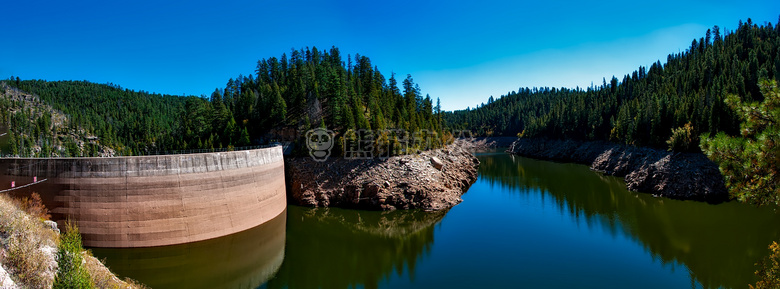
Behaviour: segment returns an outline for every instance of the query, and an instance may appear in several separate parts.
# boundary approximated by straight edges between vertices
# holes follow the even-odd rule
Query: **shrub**
[[[59,268],[52,288],[56,289],[63,288],[94,288],[89,275],[84,265],[82,264],[83,258],[81,254],[82,248],[81,237],[78,229],[76,225],[66,222],[65,227],[65,233],[61,235],[60,243],[58,247],[57,257]]]
[[[34,192],[28,197],[24,197],[17,199],[13,199],[16,206],[26,212],[30,215],[37,218],[44,220],[48,220],[52,217],[48,214],[48,210],[43,203],[41,198],[39,194]]]
[[[5,239],[0,249],[0,261],[4,267],[11,275],[14,282],[23,288],[146,288],[144,285],[129,279],[123,281],[117,278],[95,258],[87,251],[83,250],[78,228],[66,223],[66,233],[60,236],[60,244],[56,245],[57,234],[41,222],[42,215],[34,216],[24,212],[20,207],[24,207],[33,212],[46,212],[36,193],[27,198],[13,200],[0,195],[0,237]],[[54,250],[57,246],[56,261]],[[55,273],[58,265],[60,269]]]
[[[50,273],[54,265],[52,257],[41,248],[53,248],[55,244],[56,233],[43,226],[41,222],[30,217],[13,205],[12,201],[0,195],[0,233],[5,239],[5,255],[0,261],[13,277],[15,282],[23,287],[36,288],[47,288],[51,286],[53,277]]]
[[[760,85],[764,98],[763,102],[745,102],[735,95],[731,95],[726,98],[726,104],[734,110],[741,119],[741,136],[731,136],[721,132],[712,138],[708,137],[702,139],[701,147],[708,157],[718,164],[723,175],[731,195],[741,201],[760,205],[771,204],[780,205],[780,138],[780,90],[773,79],[772,81],[762,81]]]
[[[698,150],[698,137],[695,136],[693,127],[690,121],[682,127],[672,129],[672,135],[666,142],[669,146],[669,151],[690,152]]]
[[[759,289],[780,288],[780,246],[777,242],[773,242],[769,247],[770,251],[770,255],[764,258],[763,260],[755,264],[760,268],[754,273],[759,277],[759,281],[754,285],[748,286],[752,289]]]

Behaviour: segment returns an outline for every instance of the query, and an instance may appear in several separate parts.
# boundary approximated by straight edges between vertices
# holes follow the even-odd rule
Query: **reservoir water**
[[[231,236],[190,244],[152,248],[114,249],[93,248],[92,252],[120,276],[135,279],[154,288],[592,288],[745,288],[754,281],[755,263],[768,253],[767,245],[780,239],[780,215],[771,207],[758,208],[733,202],[714,205],[700,202],[673,200],[627,191],[622,179],[601,175],[581,165],[540,161],[499,153],[478,154],[481,163],[479,178],[463,197],[464,201],[446,212],[401,211],[379,212],[289,206],[286,212],[267,224]]]

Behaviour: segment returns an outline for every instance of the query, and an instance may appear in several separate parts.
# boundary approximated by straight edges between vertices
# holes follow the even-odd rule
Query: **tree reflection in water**
[[[445,215],[446,211],[431,212],[415,211],[396,211],[384,212],[349,210],[334,208],[320,208],[316,209],[288,206],[287,248],[284,263],[275,277],[268,282],[267,288],[347,288],[352,287],[377,288],[380,281],[394,272],[401,276],[405,271],[414,280],[415,264],[429,252],[433,243],[434,227]]]
[[[599,225],[614,236],[618,234],[626,235],[637,242],[664,264],[676,265],[683,264],[688,268],[692,279],[702,284],[704,288],[742,288],[754,281],[754,263],[767,254],[767,245],[780,237],[780,215],[770,207],[758,208],[734,202],[713,205],[700,202],[655,198],[651,195],[627,191],[622,179],[596,173],[581,165],[549,162],[502,154],[481,156],[480,178],[494,186],[508,187],[521,195],[534,191],[541,191],[545,200],[553,201],[559,210],[566,211],[579,220],[583,219],[590,226]]]
[[[590,171],[587,166],[540,161],[500,153],[481,155],[480,179],[466,196],[466,201],[453,210],[446,226],[437,226],[448,212],[399,211],[382,212],[288,206],[286,215],[260,227],[222,238],[185,245],[134,249],[94,249],[95,255],[106,260],[110,268],[123,276],[129,276],[155,288],[249,288],[261,285],[265,288],[376,288],[386,283],[388,287],[429,286],[504,287],[518,285],[569,288],[574,284],[610,287],[637,279],[656,278],[655,274],[687,268],[693,287],[716,288],[743,288],[754,281],[754,263],[767,254],[769,242],[780,239],[780,215],[770,207],[760,208],[733,202],[714,205],[699,202],[673,200],[627,191],[622,180]],[[636,249],[617,248],[610,251],[586,242],[604,242],[603,233],[617,241],[609,244],[639,244],[640,259],[630,259]],[[614,280],[600,280],[611,274],[633,274],[648,268],[653,273],[619,276]],[[674,277],[656,276],[663,281],[656,284],[678,284]],[[633,262],[628,270],[608,271],[623,266],[621,262]],[[590,240],[548,239],[564,236]],[[518,223],[519,215],[534,223]],[[442,236],[434,248],[434,232]],[[521,198],[505,203],[507,195]],[[663,267],[641,263],[659,261]],[[641,254],[642,247],[654,261]],[[569,216],[571,221],[561,220],[560,216]]]

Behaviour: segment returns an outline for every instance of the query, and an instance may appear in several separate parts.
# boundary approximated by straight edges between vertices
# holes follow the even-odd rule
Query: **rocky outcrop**
[[[521,138],[513,143],[508,152],[533,158],[565,162],[573,162],[588,165],[594,170],[607,174],[625,178],[626,185],[629,190],[637,191],[670,198],[720,202],[728,199],[728,194],[724,184],[723,178],[716,164],[708,159],[702,153],[680,153],[664,151],[650,148],[642,148],[615,144],[607,142],[586,142],[567,140],[555,140],[540,138]]]
[[[63,152],[68,151],[67,143],[71,143],[76,144],[80,152],[86,154],[88,146],[96,148],[96,156],[103,157],[112,157],[116,155],[116,151],[112,148],[105,145],[96,136],[89,133],[83,128],[78,128],[74,129],[72,122],[67,115],[47,104],[37,95],[31,94],[10,86],[4,82],[0,82],[0,98],[9,101],[11,105],[8,110],[9,116],[22,111],[28,115],[24,116],[32,122],[46,115],[50,116],[50,126],[47,128],[52,135],[51,140],[52,156],[56,157],[60,156]],[[37,143],[27,144],[34,155],[42,153],[42,147]],[[7,127],[0,126],[0,135],[6,132]],[[8,154],[8,151],[3,152]]]
[[[461,196],[477,178],[477,169],[479,165],[477,158],[459,145],[451,145],[441,149],[426,151],[416,155],[397,156],[384,159],[375,158],[369,159],[356,159],[330,158],[323,162],[318,162],[309,157],[285,158],[285,164],[289,202],[298,205],[317,207],[338,207],[377,210],[410,209],[439,210],[449,208],[461,202]]]
[[[498,148],[506,148],[510,146],[518,138],[514,137],[465,137],[457,139],[458,144],[464,148],[472,152],[484,152],[491,151]]]

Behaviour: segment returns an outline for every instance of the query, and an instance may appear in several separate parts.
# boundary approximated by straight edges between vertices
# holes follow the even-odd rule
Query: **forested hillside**
[[[348,56],[345,63],[339,50],[334,47],[327,51],[320,51],[316,47],[311,49],[292,50],[289,57],[285,53],[279,58],[273,57],[257,61],[255,75],[241,76],[228,80],[225,89],[218,89],[213,92],[208,103],[202,103],[197,107],[187,107],[188,121],[184,128],[186,139],[197,139],[204,142],[206,147],[216,145],[211,137],[234,127],[253,142],[296,138],[310,128],[323,127],[332,130],[341,138],[350,129],[371,129],[378,132],[394,129],[402,129],[411,133],[423,130],[434,132],[440,137],[442,132],[439,101],[434,107],[431,97],[423,94],[410,75],[401,81],[402,92],[393,73],[388,79],[372,64],[369,58],[361,55]],[[221,138],[222,144],[246,144],[247,138],[236,135],[230,138]],[[403,136],[391,134],[377,135],[375,141],[387,143]],[[208,119],[223,119],[219,121],[209,123]]]
[[[426,130],[425,137],[443,138],[439,103],[434,104],[429,96],[424,96],[409,74],[401,82],[402,92],[394,74],[387,78],[364,56],[347,57],[346,63],[336,47],[327,51],[321,51],[316,48],[292,50],[290,55],[258,60],[255,73],[228,80],[225,88],[218,88],[208,97],[163,95],[126,89],[112,84],[97,84],[84,81],[56,81],[8,79],[2,82],[12,89],[37,95],[41,102],[66,116],[68,120],[56,124],[65,128],[55,129],[51,114],[41,113],[34,115],[22,108],[31,104],[5,97],[0,100],[2,123],[9,128],[10,142],[3,153],[24,156],[98,156],[102,150],[101,145],[112,149],[121,156],[179,150],[225,148],[263,144],[278,141],[298,141],[306,130],[316,127],[326,127],[342,138],[349,129],[372,129],[385,132],[373,136],[374,146],[388,145],[407,137],[388,130],[401,129],[411,133]],[[63,135],[74,135],[74,140],[65,140]]]
[[[61,111],[54,108],[39,97],[11,87],[4,83],[0,83],[0,154],[16,156],[78,156],[82,155],[101,156],[110,156],[115,154],[114,150],[107,146],[100,143],[94,134],[86,130]]]
[[[666,148],[673,129],[687,130],[693,137],[706,133],[724,132],[732,135],[738,133],[740,120],[724,102],[727,94],[743,95],[747,101],[759,101],[763,99],[759,86],[759,79],[780,79],[780,25],[756,25],[749,18],[746,23],[740,22],[735,31],[723,31],[716,26],[706,32],[705,36],[692,41],[690,48],[683,52],[669,55],[664,64],[659,61],[647,68],[643,67],[620,79],[613,77],[596,87],[582,88],[522,88],[474,109],[445,113],[446,124],[459,129],[470,129],[477,135],[493,135],[562,138],[582,140],[606,140],[633,145]],[[676,150],[698,150],[698,140],[693,140],[687,144],[675,144]]]
[[[57,143],[57,138],[64,133],[77,134],[82,138],[86,137],[102,145],[115,149],[118,154],[123,155],[137,154],[143,150],[156,149],[183,148],[176,137],[187,100],[199,102],[200,98],[163,95],[128,90],[112,84],[97,84],[84,81],[61,81],[51,82],[40,80],[10,80],[4,82],[22,91],[34,94],[45,104],[62,113],[69,119],[64,125],[67,132],[61,131],[55,134],[39,134],[35,132],[36,128],[29,125],[30,117],[17,111],[10,111],[10,119],[4,118],[4,123],[10,124],[10,132],[17,141],[17,151],[23,156],[97,156],[97,149],[71,149],[64,153],[53,150],[44,150],[31,154],[25,152],[31,145],[44,147],[49,143]],[[42,115],[40,122],[51,123],[50,116]],[[65,146],[73,146],[67,142]]]

